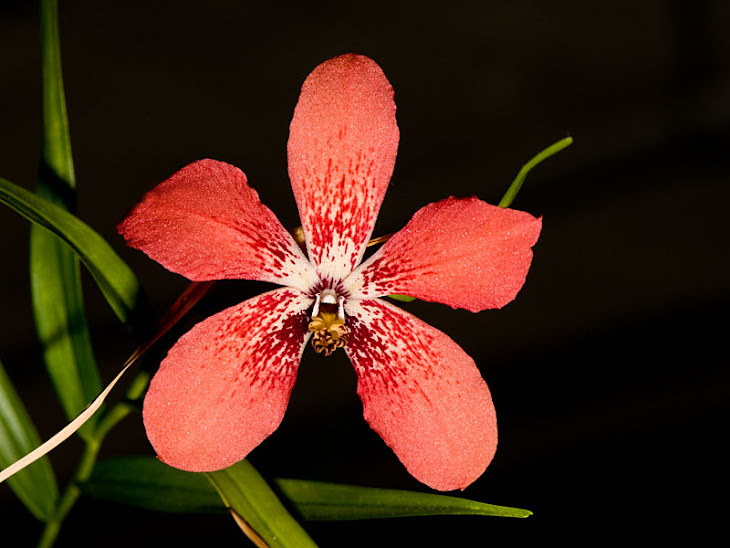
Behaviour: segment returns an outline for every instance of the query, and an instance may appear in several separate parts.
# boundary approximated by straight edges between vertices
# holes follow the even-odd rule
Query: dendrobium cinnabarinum
[[[173,346],[152,381],[144,403],[143,419],[148,436],[161,461],[186,471],[220,470],[242,459],[278,427],[287,406],[303,350],[311,336],[314,349],[327,355],[342,346],[355,367],[366,420],[393,450],[414,478],[438,490],[462,489],[479,477],[493,458],[497,443],[496,417],[490,393],[473,360],[448,336],[379,297],[400,294],[474,311],[501,307],[513,299],[524,283],[542,222],[528,213],[493,206],[474,198],[450,198],[426,206],[365,262],[361,262],[394,167],[399,139],[392,88],[379,66],[369,58],[348,54],[323,62],[306,79],[291,123],[288,150],[289,173],[303,228],[307,257],[273,213],[260,201],[241,170],[222,162],[204,159],[187,166],[147,194],[118,228],[127,241],[170,270],[195,281],[245,279],[271,282],[283,286],[233,306],[196,325]]]

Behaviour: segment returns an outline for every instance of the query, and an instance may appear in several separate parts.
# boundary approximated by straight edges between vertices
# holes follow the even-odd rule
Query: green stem
[[[52,546],[56,539],[60,530],[61,524],[74,505],[81,493],[79,484],[87,480],[90,476],[93,470],[101,444],[101,440],[90,438],[85,447],[85,449],[76,472],[63,493],[53,515],[47,520],[45,528],[38,544],[38,548],[48,548]]]
[[[519,192],[529,172],[541,162],[554,155],[574,143],[572,137],[567,137],[544,149],[535,156],[522,167],[499,203],[498,206],[502,208],[506,208],[510,206]]]
[[[81,494],[80,484],[88,480],[92,473],[103,441],[108,432],[132,411],[136,408],[134,402],[141,398],[149,381],[150,375],[145,371],[140,371],[133,380],[124,400],[119,402],[109,409],[99,422],[94,432],[88,439],[76,472],[63,493],[54,513],[48,520],[37,548],[49,548],[54,544],[64,520]]]
[[[117,403],[106,412],[102,417],[93,433],[86,442],[85,449],[75,474],[66,487],[57,505],[55,512],[48,520],[37,548],[48,548],[53,545],[59,532],[64,519],[73,507],[81,493],[80,484],[88,480],[93,471],[102,442],[111,429],[115,426],[131,412],[136,409],[135,402],[141,399],[149,382],[150,374],[144,370],[138,372],[127,391],[125,399]]]

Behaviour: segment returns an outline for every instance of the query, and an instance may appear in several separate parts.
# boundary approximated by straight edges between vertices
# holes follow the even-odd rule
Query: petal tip
[[[492,460],[497,448],[497,419],[490,392],[473,360],[449,337],[413,316],[383,301],[371,300],[349,305],[352,322],[351,338],[346,349],[358,375],[358,392],[363,403],[364,418],[395,453],[411,475],[431,488],[446,491],[465,488],[482,475]]]

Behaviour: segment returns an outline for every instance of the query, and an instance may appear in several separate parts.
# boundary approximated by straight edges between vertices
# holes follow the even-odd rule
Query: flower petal
[[[246,279],[273,282],[307,291],[316,280],[316,275],[301,250],[270,209],[260,202],[257,192],[248,185],[246,175],[236,167],[226,163],[208,159],[193,163],[183,168],[149,192],[117,228],[131,246],[139,249],[168,269],[195,281],[227,279]]]
[[[435,489],[444,490],[463,489],[479,477],[491,461],[496,450],[497,440],[496,417],[489,390],[473,360],[449,337],[413,316],[381,300],[348,301],[346,310],[349,317],[350,337],[346,349],[358,375],[358,392],[363,402],[365,419],[393,450],[411,474],[418,480]]]
[[[379,66],[369,58],[352,54],[348,54],[327,61],[315,68],[305,81],[292,120],[288,145],[289,172],[302,223],[310,259],[316,265],[323,280],[342,280],[361,260],[394,167],[399,139],[392,88]]]
[[[475,312],[491,308],[500,308],[513,300],[523,285],[532,260],[532,247],[539,237],[542,221],[525,212],[493,206],[474,197],[465,199],[451,197],[424,207],[416,213],[406,227],[391,237],[380,250],[359,267],[345,282],[345,288],[352,297],[368,299],[389,294],[404,294],[428,301],[434,301]]]
[[[180,339],[170,351],[152,381],[144,402],[143,417],[148,437],[161,460],[174,467],[190,471],[210,471],[222,469],[242,459],[277,428],[283,417],[295,379],[302,352],[308,338],[306,311],[313,300],[295,289],[281,288],[260,295],[221,312],[198,324]]]

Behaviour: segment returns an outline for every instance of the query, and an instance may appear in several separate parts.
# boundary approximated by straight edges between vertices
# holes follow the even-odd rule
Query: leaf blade
[[[79,262],[75,255],[51,233],[35,224],[31,231],[30,271],[31,279],[31,296],[37,334],[43,349],[43,357],[49,374],[67,418],[74,418],[101,389],[100,379],[93,352],[82,300]],[[79,431],[82,436],[93,428],[93,424]]]
[[[325,520],[332,521],[421,516],[450,515],[470,515],[512,517],[527,517],[533,513],[528,510],[499,506],[447,495],[388,489],[355,486],[291,479],[277,479],[276,484],[285,496],[291,501],[306,520]]]
[[[74,418],[101,389],[101,383],[94,356],[83,306],[79,260],[70,248],[47,230],[34,224],[31,228],[30,256],[31,296],[37,333],[43,348],[43,355],[46,367],[67,418]],[[57,0],[42,0],[40,12],[41,64],[42,84],[42,138],[41,159],[36,194],[41,197],[69,211],[75,210],[75,178],[63,83],[60,48]],[[78,432],[85,438],[93,427],[93,420]]]
[[[4,468],[24,455],[40,444],[39,436],[24,406],[0,362],[0,469]],[[41,521],[45,521],[53,513],[58,495],[58,490],[54,474],[48,459],[43,458],[8,480],[10,487],[32,514]]]
[[[133,272],[102,237],[78,218],[59,207],[0,177],[0,201],[27,219],[48,229],[68,244],[80,258],[91,274],[108,302],[120,320],[134,331],[142,331],[146,328],[147,318],[152,318],[139,282]]]
[[[226,511],[226,507],[214,488],[203,474],[182,471],[169,467],[155,458],[134,456],[108,459],[98,462],[89,480],[81,486],[84,493],[95,498],[135,506],[149,510],[170,513],[221,513]]]
[[[41,170],[46,169],[52,171],[52,177],[45,177],[61,184],[53,193],[72,200],[72,194],[64,194],[64,188],[75,189],[75,177],[63,81],[58,16],[57,0],[41,0],[41,7],[39,15],[40,23],[41,58],[43,129]]]
[[[221,496],[228,507],[235,511],[255,533],[259,536],[272,548],[280,548],[295,547],[299,548],[316,547],[314,542],[296,520],[292,517],[272,490],[252,465],[248,461],[244,460],[226,469],[206,474]]]
[[[355,520],[419,516],[454,515],[470,515],[512,517],[527,517],[533,513],[528,510],[492,505],[467,499],[445,495],[290,479],[275,479],[274,482],[281,493],[304,519],[323,521]],[[225,506],[203,474],[188,473],[170,467],[151,457],[120,457],[101,462],[83,490],[93,497],[164,512],[225,512]],[[133,486],[129,493],[123,493],[125,478],[132,478]],[[131,491],[143,495],[136,499]]]

